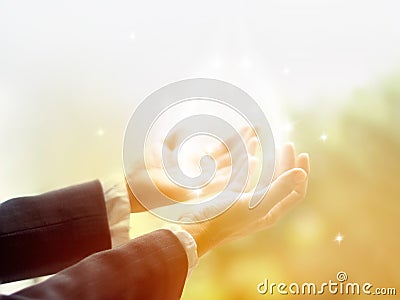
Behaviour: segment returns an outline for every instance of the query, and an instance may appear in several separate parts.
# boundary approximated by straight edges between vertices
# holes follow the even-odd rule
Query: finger
[[[252,157],[256,155],[256,153],[258,145],[258,139],[255,137],[253,137],[247,141],[246,150],[247,151],[243,153],[239,152],[240,148],[238,147],[231,152],[231,153],[227,151],[227,153],[221,156],[217,159],[217,165],[218,169],[227,167],[228,166],[232,165],[232,163],[238,164],[239,166],[245,163],[245,160],[249,160],[251,156]]]
[[[239,134],[235,134],[227,139],[222,143],[219,143],[217,147],[210,152],[217,157],[223,155],[227,153],[228,151],[227,145],[235,145],[240,141],[242,136],[246,134],[247,128],[248,127],[245,127],[240,130]]]
[[[309,154],[307,153],[303,153],[299,154],[296,160],[296,166],[297,168],[301,168],[306,171],[307,174],[309,174],[310,170]]]
[[[274,206],[282,200],[286,198],[295,188],[306,180],[307,176],[306,172],[299,168],[294,168],[284,173],[277,178],[271,185],[269,189],[265,194],[262,200],[253,210],[256,214],[260,214],[264,215],[268,213]]]
[[[244,191],[247,184],[249,171],[249,165],[247,168],[243,167],[235,169],[237,170],[237,171],[231,174],[230,184],[229,185],[228,189],[229,189],[236,192],[242,192]]]
[[[310,166],[309,157],[308,153],[302,153],[297,157],[296,162],[296,167],[301,168],[306,171],[306,172],[309,176],[310,170]],[[300,194],[305,195],[307,191],[308,183],[308,177],[307,179],[304,183],[297,186],[295,190]]]
[[[179,137],[179,132],[176,131],[171,134],[163,141],[163,145],[164,145],[169,148],[168,149],[172,151],[176,148],[178,139]]]
[[[276,178],[283,173],[295,167],[296,159],[296,152],[292,143],[284,144],[280,152],[278,163],[276,169],[275,176]]]
[[[242,140],[246,143],[250,138],[255,137],[255,132],[251,127],[247,126],[239,130],[239,134],[236,134],[228,138],[225,142],[226,143],[219,143],[218,147],[210,152],[216,157],[218,157],[227,153],[229,149],[225,146],[228,145],[233,145],[231,152]]]
[[[224,174],[222,175],[218,175],[208,184],[202,189],[202,193],[204,197],[212,196],[214,194],[218,192],[221,192],[226,186],[228,184],[229,178],[228,174]]]
[[[248,192],[252,190],[256,185],[258,181],[259,180],[255,180],[255,176],[259,163],[259,159],[255,157],[251,157],[249,160],[249,167],[248,178],[247,183],[245,188],[245,192]]]
[[[243,140],[248,140],[252,138],[257,136],[256,131],[258,130],[257,126],[254,128],[250,126],[245,126],[241,131],[241,135]]]
[[[275,205],[267,214],[264,218],[263,223],[264,221],[264,226],[269,226],[275,223],[290,210],[300,202],[304,199],[305,194],[299,192],[295,190],[294,190],[284,199]]]
[[[296,167],[303,169],[307,174],[307,179],[302,183],[296,186],[294,190],[284,199],[280,202],[270,211],[269,216],[270,221],[276,221],[279,217],[285,213],[299,202],[303,200],[306,194],[308,183],[308,175],[310,170],[309,159],[309,155],[306,153],[301,153],[297,158],[296,163]]]
[[[252,177],[256,170],[259,163],[259,160],[255,157],[250,157],[247,162],[248,163],[247,167],[243,166],[239,168],[235,168],[236,172],[232,173],[231,176],[229,185],[228,189],[232,191],[241,193],[242,192],[246,192],[252,189],[252,188],[255,184],[254,180],[251,179],[254,177]],[[234,170],[233,168],[232,171]]]
[[[231,156],[228,150],[227,151],[224,155],[221,155],[217,160],[217,168],[224,168],[231,165]]]
[[[259,140],[255,136],[251,136],[247,140],[241,141],[237,141],[239,142],[233,145],[232,145],[230,153],[228,153],[231,157],[233,162],[238,161],[242,159],[248,159],[248,156],[255,156],[259,144]],[[244,141],[244,146],[243,144]]]
[[[295,149],[293,144],[292,143],[288,143],[283,146],[281,153],[282,154],[280,158],[280,172],[282,173],[295,167],[296,157]]]
[[[249,139],[247,143],[247,147],[248,155],[255,156],[258,146],[259,142],[257,138],[258,137],[253,137]]]
[[[297,186],[294,191],[301,195],[305,196],[307,192],[308,184],[308,177],[307,179],[304,183]]]
[[[306,193],[299,193],[295,187],[295,190],[291,191],[287,196],[273,206],[267,213],[260,217],[256,215],[252,215],[253,222],[247,224],[236,236],[239,237],[243,236],[263,230],[269,227],[275,223],[283,216],[295,206],[304,199]],[[308,181],[308,176],[304,182],[299,185],[303,185],[301,186],[306,186]],[[282,192],[281,196],[286,193],[279,188]],[[303,175],[305,174],[303,170]]]
[[[164,153],[166,154],[162,156],[162,163],[165,168],[174,168],[178,166],[179,166],[177,160],[179,156],[179,148],[174,148],[176,149],[171,150],[167,147],[166,146],[163,150],[163,155]]]
[[[146,148],[146,152],[145,159],[147,167],[154,167],[159,168],[164,164],[168,162],[163,160],[168,160],[171,151],[170,151],[168,147],[163,145],[160,140],[160,142],[157,142],[150,146],[148,152]],[[165,157],[163,157],[163,149],[165,149]]]
[[[255,173],[256,175],[257,168],[259,164],[259,158],[252,156],[248,158],[248,164],[247,168],[243,167],[238,169],[238,172],[232,173],[232,169],[230,165],[221,169],[218,169],[216,174],[224,183],[224,187],[230,181],[229,188],[234,191],[239,192],[243,191],[248,192],[253,189],[257,181],[253,179]],[[208,184],[212,186],[218,183],[213,181]],[[244,158],[243,162],[238,164],[239,166],[242,165],[244,166]]]
[[[218,159],[219,157],[223,156],[227,153],[229,152],[227,147],[225,143],[219,142],[217,146],[212,147],[210,151],[209,152],[212,156]]]

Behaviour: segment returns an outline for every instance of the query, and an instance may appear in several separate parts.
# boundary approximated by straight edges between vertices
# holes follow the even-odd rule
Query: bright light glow
[[[325,142],[327,139],[328,138],[326,134],[324,132],[320,137],[321,141]]]
[[[338,243],[339,247],[340,246],[342,241],[343,241],[343,235],[342,237],[341,233],[338,233],[334,240],[334,241]]]
[[[194,192],[198,198],[202,193],[202,189],[197,189],[195,190],[194,191]]]
[[[136,39],[136,37],[135,33],[131,33],[129,36],[129,39],[134,40]]]
[[[284,126],[285,131],[287,132],[291,132],[293,129],[293,124],[289,122],[287,122]]]
[[[205,152],[206,155],[212,155],[215,151],[215,147],[212,145],[206,145]]]
[[[101,128],[99,128],[96,133],[96,135],[100,137],[104,135],[104,130]]]

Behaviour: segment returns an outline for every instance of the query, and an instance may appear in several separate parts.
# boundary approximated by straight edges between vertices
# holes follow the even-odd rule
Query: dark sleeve
[[[40,276],[55,273],[77,262],[88,255],[111,247],[111,241],[102,187],[98,181],[94,181],[35,196],[15,198],[0,204],[0,282],[7,282]]]
[[[179,299],[185,282],[188,266],[186,254],[184,249],[174,234],[167,230],[158,230],[149,234],[139,237],[120,247],[110,250],[97,253],[85,259],[73,266],[36,285],[27,288],[9,296],[3,296],[2,300],[55,299],[156,299],[164,300]]]

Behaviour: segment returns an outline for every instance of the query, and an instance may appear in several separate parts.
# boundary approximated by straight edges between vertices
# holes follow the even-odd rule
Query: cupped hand
[[[274,178],[271,184],[262,192],[264,196],[261,202],[255,208],[249,209],[250,201],[252,197],[252,193],[243,193],[235,203],[223,213],[214,218],[213,212],[219,208],[214,206],[222,205],[227,205],[232,199],[226,199],[227,203],[221,202],[212,204],[213,206],[203,206],[200,210],[193,213],[182,216],[182,222],[192,223],[198,220],[202,220],[209,219],[206,221],[181,226],[193,236],[196,241],[198,249],[198,255],[201,256],[218,245],[240,238],[267,228],[274,224],[289,210],[304,198],[306,193],[308,182],[308,175],[310,171],[309,158],[308,154],[303,153],[297,156],[293,144],[287,144],[282,149],[276,165]],[[231,197],[237,197],[236,192],[232,190]]]
[[[138,212],[162,206],[164,202],[164,196],[178,202],[182,202],[190,200],[196,197],[196,191],[177,185],[166,175],[165,168],[171,173],[180,168],[175,158],[176,152],[180,150],[180,146],[177,142],[179,132],[171,135],[167,140],[152,147],[151,152],[146,155],[147,159],[146,164],[138,164],[134,166],[127,176],[127,188],[130,200],[132,212]],[[237,161],[241,165],[246,159],[250,164],[254,165],[256,160],[255,155],[258,142],[254,131],[251,127],[246,127],[241,130],[239,134],[225,141],[225,144],[221,143],[214,145],[203,145],[203,147],[208,149],[201,154],[210,156],[215,160],[216,168],[213,179],[201,189],[201,196],[206,198],[209,197],[225,188],[229,181],[232,164],[232,155],[236,155]],[[247,146],[247,153],[239,153],[239,145],[242,140]],[[189,159],[189,163],[194,164],[198,163],[198,153],[194,153]],[[134,190],[139,193],[133,193],[128,183],[131,177],[135,178],[135,185]],[[151,207],[143,207],[140,200],[147,200],[146,203],[151,203]],[[137,199],[135,194],[139,194],[147,199]],[[161,155],[163,147],[165,151],[164,160]],[[234,146],[230,149],[227,149],[226,144]],[[248,185],[247,189],[252,188]]]

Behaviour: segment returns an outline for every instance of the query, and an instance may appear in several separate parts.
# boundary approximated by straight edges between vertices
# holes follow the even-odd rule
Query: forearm
[[[102,188],[98,180],[84,184],[70,187],[36,196],[15,198],[1,204],[0,209],[0,281],[6,282],[55,273],[91,254],[111,247],[107,217]]]
[[[208,252],[213,248],[213,244],[210,236],[207,232],[203,226],[199,226],[199,224],[194,224],[192,225],[181,225],[182,229],[188,232],[193,238],[196,244],[197,248],[197,255],[199,259],[201,257]]]
[[[18,292],[3,299],[18,299],[22,300],[35,299],[137,299],[179,299],[185,282],[187,271],[187,259],[183,248],[178,240],[169,230],[159,230],[135,239],[123,246],[107,251],[100,252],[89,257],[43,282]]]

